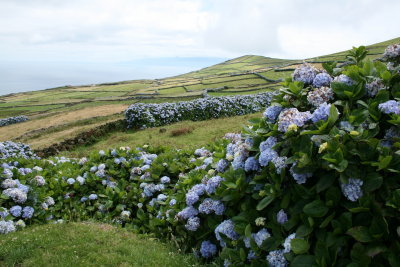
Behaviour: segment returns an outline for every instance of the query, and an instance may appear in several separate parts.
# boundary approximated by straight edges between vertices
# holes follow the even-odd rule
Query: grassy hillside
[[[97,266],[199,266],[192,255],[184,255],[179,253],[170,247],[153,239],[138,236],[127,230],[110,225],[97,223],[76,223],[45,225],[30,227],[22,231],[3,236],[0,242],[0,266]]]
[[[293,70],[303,60],[289,60],[247,55],[196,71],[181,75],[162,79],[126,81],[122,82],[79,86],[67,86],[51,89],[0,96],[0,118],[19,115],[29,115],[30,121],[0,128],[0,141],[12,140],[25,142],[31,144],[33,148],[40,148],[65,139],[100,125],[123,118],[123,112],[129,104],[140,102],[166,102],[188,100],[200,97],[206,89],[211,96],[242,94],[249,94],[274,90],[280,86],[279,81],[289,76]],[[388,41],[368,46],[369,52],[368,57],[375,58],[379,56],[389,44],[400,43],[400,37]],[[333,54],[307,59],[308,62],[319,65],[323,62],[334,60],[343,62],[347,50]]]

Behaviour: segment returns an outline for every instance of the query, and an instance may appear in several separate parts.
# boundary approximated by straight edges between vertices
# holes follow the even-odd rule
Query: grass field
[[[207,89],[210,96],[222,96],[240,94],[251,94],[279,89],[279,84],[273,81],[289,77],[293,69],[304,60],[289,60],[250,55],[246,55],[217,64],[200,70],[177,76],[162,79],[126,81],[122,82],[79,86],[65,86],[51,89],[0,96],[0,118],[19,115],[29,115],[29,121],[0,128],[0,141],[11,140],[22,141],[30,144],[35,148],[42,148],[47,145],[70,138],[79,133],[113,120],[122,118],[121,112],[130,104],[138,102],[152,103],[169,102],[195,99],[202,96],[203,90]],[[400,42],[400,37],[388,41],[368,46],[370,59],[376,58],[383,52],[387,45]],[[323,62],[332,60],[344,61],[347,50],[333,54],[317,57],[306,60],[318,66]],[[101,144],[110,145],[116,140],[136,140],[136,137],[127,137],[125,133],[114,134],[117,136],[110,136],[110,141],[101,140]],[[148,134],[146,138],[141,135],[136,143],[157,142],[158,137],[149,137],[154,135]],[[193,130],[192,139],[196,139],[198,130]],[[173,140],[161,139],[169,144],[174,142]],[[262,77],[253,74],[259,73]],[[232,131],[226,127],[226,131]],[[207,123],[206,127],[211,128]]]
[[[147,266],[151,267],[158,266],[199,266],[193,255],[185,255],[180,253],[175,249],[150,237],[136,235],[125,229],[106,224],[87,222],[83,223],[54,224],[29,227],[23,230],[3,236],[0,240],[0,266],[19,266],[23,267],[34,266],[80,267],[95,266]]]
[[[206,121],[184,121],[165,126],[136,131],[130,130],[123,132],[114,132],[101,138],[93,145],[77,147],[74,151],[62,151],[61,155],[69,157],[82,157],[94,151],[116,148],[123,146],[138,147],[148,144],[155,146],[169,146],[182,149],[191,148],[196,148],[201,147],[218,138],[222,138],[226,132],[240,132],[243,125],[247,125],[249,119],[260,117],[260,113],[246,115],[234,117],[214,119]],[[181,129],[190,129],[192,133],[173,137],[172,132]],[[165,132],[160,132],[160,129],[165,129]]]

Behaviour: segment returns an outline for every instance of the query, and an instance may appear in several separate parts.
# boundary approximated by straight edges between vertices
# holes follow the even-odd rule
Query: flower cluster
[[[294,81],[299,81],[304,83],[305,84],[312,84],[318,73],[318,70],[310,64],[306,63],[303,63],[300,67],[296,68],[296,69],[293,73],[292,77]]]
[[[173,103],[149,104],[138,103],[130,106],[125,112],[126,119],[129,128],[145,128],[170,124],[177,121],[190,120],[196,121],[214,118],[242,115],[260,111],[263,107],[267,106],[271,99],[273,93],[260,93],[262,94],[250,95],[243,95],[220,97],[213,97],[197,99],[192,101],[185,101]]]
[[[362,197],[363,196],[363,192],[361,188],[362,184],[363,186],[363,181],[359,179],[349,178],[348,183],[341,183],[341,187],[342,191],[346,198],[353,202]]]
[[[38,158],[30,148],[29,145],[24,144],[20,143],[16,143],[11,141],[7,141],[3,142],[0,142],[0,159],[4,159],[20,157],[27,159],[33,159]]]
[[[278,118],[278,130],[282,132],[287,132],[289,127],[289,126],[294,125],[298,127],[303,127],[307,121],[311,118],[311,113],[308,111],[304,112],[300,112],[297,108],[287,108],[289,109],[284,109],[280,114]]]
[[[28,117],[23,115],[20,116],[10,117],[2,119],[0,119],[0,127],[5,126],[12,124],[23,122],[28,120]]]
[[[310,104],[316,107],[320,106],[321,104],[326,103],[332,99],[333,99],[333,92],[331,88],[329,87],[321,87],[317,88],[314,88],[316,89],[310,91],[307,96],[307,99]]]

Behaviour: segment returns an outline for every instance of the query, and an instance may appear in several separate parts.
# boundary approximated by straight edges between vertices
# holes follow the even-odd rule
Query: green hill
[[[130,104],[139,102],[154,103],[187,100],[200,98],[205,90],[212,96],[242,94],[250,94],[274,90],[280,86],[280,81],[289,76],[295,67],[304,61],[281,59],[252,55],[245,55],[196,71],[168,78],[149,80],[135,80],[111,83],[76,86],[66,86],[44,90],[13,94],[0,96],[0,118],[21,115],[29,116],[29,121],[0,128],[0,141],[11,140],[26,142],[31,144],[33,148],[42,148],[54,143],[75,136],[83,131],[87,131],[103,124],[123,119],[122,113]],[[322,63],[328,61],[335,61],[344,62],[347,51],[311,58],[305,60],[318,66]],[[377,58],[389,44],[400,43],[400,38],[390,40],[367,46],[369,58]]]

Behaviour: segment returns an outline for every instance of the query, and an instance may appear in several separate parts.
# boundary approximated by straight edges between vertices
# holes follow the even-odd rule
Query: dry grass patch
[[[127,104],[117,104],[115,105],[108,105],[89,107],[81,109],[68,112],[57,113],[52,116],[31,120],[21,123],[11,125],[3,127],[0,127],[0,141],[12,140],[13,139],[24,134],[24,133],[39,129],[46,128],[52,126],[62,125],[67,123],[90,118],[98,116],[105,116],[120,113],[124,111],[129,105]]]

